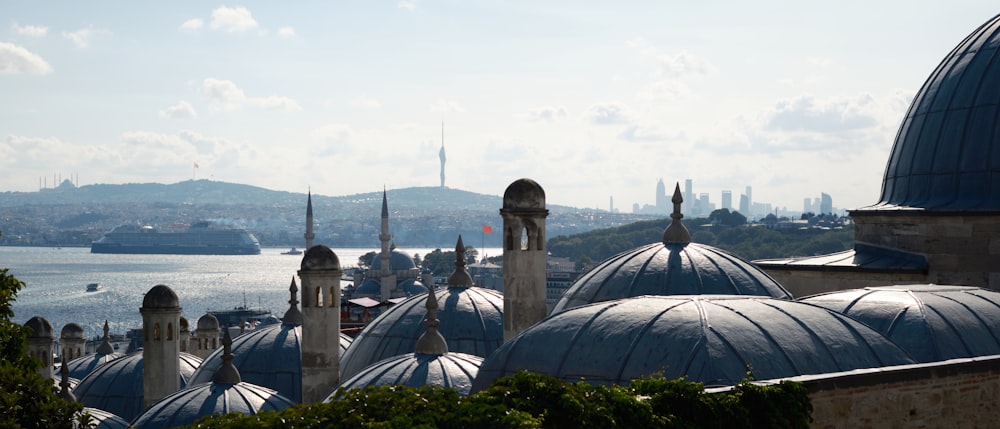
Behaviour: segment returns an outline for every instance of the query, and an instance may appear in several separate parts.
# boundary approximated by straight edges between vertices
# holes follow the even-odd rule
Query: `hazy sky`
[[[831,193],[836,207],[852,208],[877,202],[886,161],[901,117],[923,81],[956,44],[997,12],[994,1],[779,1],[349,1],[235,2],[183,1],[155,2],[2,1],[0,10],[0,191],[35,191],[42,177],[78,175],[80,184],[151,182],[172,183],[197,177],[297,192],[339,195],[439,184],[438,150],[444,121],[448,186],[498,196],[515,178],[532,177],[545,188],[549,204],[607,208],[611,195],[620,210],[630,212],[633,203],[654,204],[656,182],[694,180],[695,192],[709,192],[717,205],[722,189],[732,189],[735,201],[746,185],[754,186],[754,200],[801,210],[803,197]]]

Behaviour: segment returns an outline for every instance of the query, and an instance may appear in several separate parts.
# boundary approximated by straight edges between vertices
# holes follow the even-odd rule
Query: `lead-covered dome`
[[[980,210],[1000,210],[1000,136],[997,119],[1000,115],[1000,57],[997,53],[1000,45],[1000,15],[988,21],[963,40],[936,68],[916,95],[899,129],[885,173],[880,203],[861,210],[889,210],[913,208],[937,211]]]
[[[130,421],[144,410],[143,373],[143,351],[139,350],[100,366],[80,381],[73,393],[84,406],[103,409]],[[181,352],[180,356],[179,375],[180,382],[179,386],[184,387],[202,361],[196,356]]]
[[[446,289],[437,289],[436,296],[438,305],[437,316],[441,324],[439,330],[447,342],[450,351],[486,357],[503,343],[503,296],[497,291],[475,287],[453,286]],[[424,324],[426,293],[410,298],[392,307],[366,326],[356,338],[343,356],[340,363],[342,379],[350,378],[366,367],[381,360],[414,352],[417,340],[424,331]]]
[[[437,386],[456,389],[460,395],[468,395],[479,368],[483,361],[482,357],[456,352],[449,352],[442,355],[433,354],[413,353],[390,358],[374,363],[338,386],[346,389],[363,388],[368,386],[403,385],[412,387]],[[327,402],[337,398],[336,390],[323,401]]]
[[[240,382],[235,384],[205,383],[190,386],[167,396],[154,403],[131,423],[134,427],[145,429],[172,428],[192,424],[201,417],[218,414],[237,413],[248,415],[253,415],[263,411],[279,411],[295,404],[292,401],[273,390],[246,382]]]
[[[831,310],[798,302],[764,297],[730,296],[646,296],[581,306],[553,315],[526,330],[503,345],[485,360],[473,385],[473,392],[486,388],[496,379],[524,369],[575,382],[581,380],[596,384],[626,384],[634,379],[656,374],[669,378],[682,377],[709,385],[733,385],[745,379],[748,370],[759,380],[914,363],[907,354],[882,335],[863,324]]]
[[[791,294],[761,269],[721,249],[697,243],[665,243],[659,242],[632,249],[609,258],[579,278],[565,293],[553,308],[552,314],[582,305],[645,295],[691,295],[714,294],[766,296],[782,299],[792,299]]]
[[[53,326],[46,318],[39,316],[34,316],[27,321],[24,325],[32,331],[28,333],[28,338],[55,339],[54,330]]]
[[[390,252],[390,259],[389,261],[391,270],[395,271],[412,269],[416,268],[413,258],[407,253],[398,249],[392,249]],[[369,270],[380,270],[382,262],[380,257],[377,254],[373,259]]]
[[[129,422],[114,414],[100,409],[89,407],[85,407],[82,411],[77,414],[78,416],[86,412],[90,417],[90,429],[131,429]]]
[[[167,286],[161,284],[153,287],[144,295],[142,307],[149,309],[155,308],[168,309],[179,308],[179,299],[175,292]]]
[[[86,340],[85,332],[83,327],[76,323],[71,322],[64,325],[61,331],[60,335],[60,339],[65,340]]]
[[[931,285],[905,285],[901,286],[886,286],[840,291],[805,297],[799,301],[824,307],[839,312],[864,323],[885,335],[906,351],[918,362],[932,362],[950,359],[994,355],[1000,354],[1000,292],[975,287]]]

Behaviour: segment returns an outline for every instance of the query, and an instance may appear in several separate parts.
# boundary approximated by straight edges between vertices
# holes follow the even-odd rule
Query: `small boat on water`
[[[283,255],[301,255],[302,253],[303,252],[299,250],[294,247],[293,247],[288,251],[280,253]]]
[[[88,283],[86,287],[86,291],[89,292],[95,292],[103,290],[103,286],[99,283]]]

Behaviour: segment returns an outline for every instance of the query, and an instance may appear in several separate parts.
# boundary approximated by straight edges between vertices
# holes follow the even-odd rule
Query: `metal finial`
[[[213,382],[219,384],[237,384],[242,381],[238,370],[232,363],[233,358],[232,351],[232,340],[229,329],[224,329],[224,335],[222,341],[223,346],[222,365],[216,372],[213,378]]]
[[[103,329],[103,337],[102,344],[97,348],[96,353],[103,355],[109,355],[115,353],[113,346],[111,345],[109,333],[109,325],[106,319]]]
[[[681,221],[683,215],[681,212],[681,205],[683,200],[678,181],[671,200],[673,204],[673,212],[671,215],[672,220],[670,224],[664,231],[662,240],[664,244],[687,244],[691,242],[690,234],[688,230]]]
[[[293,275],[289,289],[290,293],[289,308],[282,317],[282,321],[284,324],[297,325],[301,325],[303,322],[303,317],[301,312],[298,307],[297,292],[299,291]]]
[[[455,270],[448,279],[447,283],[449,287],[470,287],[474,285],[471,275],[468,272],[466,268],[467,263],[465,253],[465,247],[460,234],[456,244],[455,253],[456,255]]]
[[[426,306],[427,310],[427,315],[424,324],[426,328],[425,332],[418,338],[415,349],[415,353],[422,354],[443,355],[448,352],[448,347],[446,341],[437,329],[440,322],[437,318],[437,300],[434,291],[434,287],[429,287]]]

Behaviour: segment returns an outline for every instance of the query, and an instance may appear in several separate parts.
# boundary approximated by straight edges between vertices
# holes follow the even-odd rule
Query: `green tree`
[[[72,428],[74,415],[83,409],[80,404],[67,401],[57,396],[53,380],[42,377],[38,372],[41,362],[27,355],[27,342],[28,328],[10,320],[14,315],[12,306],[18,292],[25,286],[23,282],[8,274],[8,269],[4,268],[0,270],[0,428]]]
[[[358,257],[358,266],[361,268],[366,269],[370,267],[377,256],[377,253],[373,251],[370,251]]]

